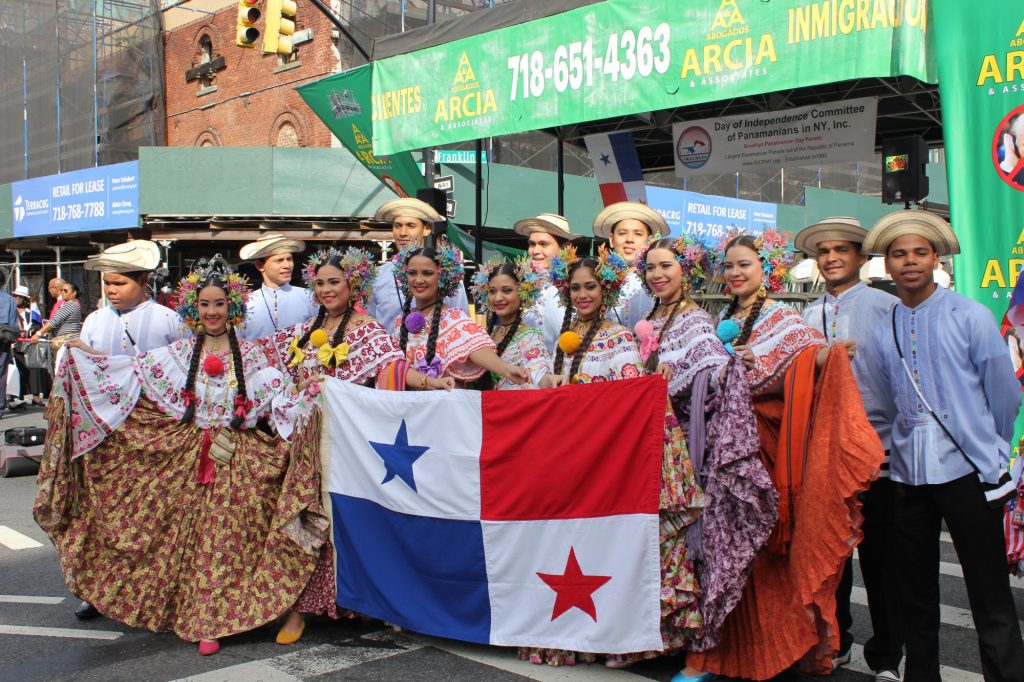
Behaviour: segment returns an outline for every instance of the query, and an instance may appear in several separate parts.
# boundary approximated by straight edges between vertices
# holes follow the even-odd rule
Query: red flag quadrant
[[[656,377],[540,391],[478,393],[471,391],[412,393],[377,391],[328,380],[322,393],[328,428],[324,466],[332,512],[339,605],[427,634],[494,644],[619,653],[660,648],[660,565],[658,545],[658,509],[665,383]]]

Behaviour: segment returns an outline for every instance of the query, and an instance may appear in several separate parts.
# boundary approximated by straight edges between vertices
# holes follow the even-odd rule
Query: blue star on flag
[[[603,153],[600,155],[600,159],[602,163],[607,166],[610,165],[610,158],[608,154]]]
[[[410,445],[408,441],[406,421],[403,419],[395,439],[394,443],[379,443],[370,441],[369,443],[384,462],[386,474],[380,485],[385,484],[397,476],[402,480],[416,493],[416,486],[413,471],[413,465],[430,447]]]

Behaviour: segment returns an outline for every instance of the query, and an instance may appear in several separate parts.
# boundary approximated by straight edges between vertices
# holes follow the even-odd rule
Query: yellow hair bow
[[[328,344],[322,345],[317,351],[317,357],[324,366],[329,366],[332,356],[335,360],[335,366],[339,365],[347,359],[349,352],[349,344],[346,342],[342,342],[333,347]]]
[[[291,341],[288,350],[293,356],[292,360],[288,364],[289,367],[295,367],[300,365],[305,361],[306,356],[298,345],[300,337],[296,336]]]

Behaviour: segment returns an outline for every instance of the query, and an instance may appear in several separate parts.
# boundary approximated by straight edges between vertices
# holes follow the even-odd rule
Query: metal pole
[[[372,61],[370,55],[356,39],[339,18],[320,0],[310,0],[311,3],[351,42],[356,49],[368,62]]]
[[[434,171],[434,150],[432,146],[424,149],[423,153],[424,171],[424,176],[427,187],[433,187],[435,174]],[[428,25],[435,23],[436,13],[436,7],[435,0],[428,0],[426,21]]]
[[[564,178],[564,142],[560,128],[557,132],[557,196],[558,214],[563,216],[565,215],[564,204],[565,176]]]
[[[482,229],[483,217],[482,202],[483,198],[482,185],[482,163],[483,147],[481,138],[477,138],[475,142],[476,157],[475,162],[475,230],[474,259],[478,266],[482,264],[483,260],[483,236]]]
[[[27,61],[23,56],[23,129],[24,151],[24,178],[29,179],[29,156],[28,133],[28,107],[27,84]]]
[[[15,256],[15,266],[14,270],[15,278],[15,288],[21,285],[20,273],[21,265],[21,249],[11,249]]]

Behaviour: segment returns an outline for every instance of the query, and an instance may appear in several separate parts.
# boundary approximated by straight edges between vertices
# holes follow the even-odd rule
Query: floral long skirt
[[[124,424],[90,452],[73,461],[68,457],[70,425],[62,400],[53,401],[48,412],[47,454],[40,472],[35,518],[55,544],[68,589],[112,619],[154,631],[171,631],[187,641],[218,638],[251,630],[280,616],[293,605],[312,575],[325,537],[323,520],[308,508],[316,490],[314,472],[288,471],[290,464],[306,466],[313,458],[289,458],[288,445],[257,430],[238,431],[236,448],[229,464],[215,466],[214,482],[205,485],[197,482],[202,432],[198,427],[166,417],[143,395]]]

